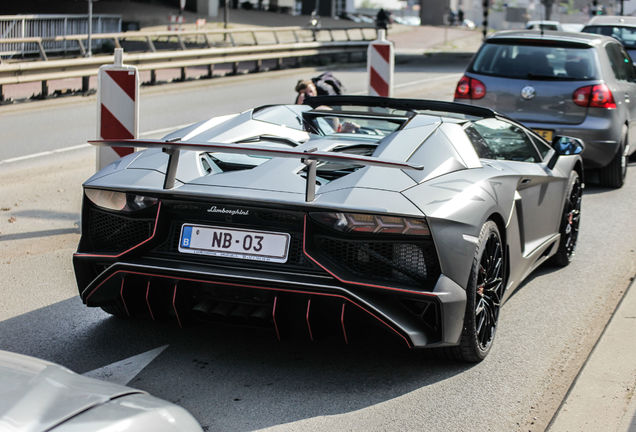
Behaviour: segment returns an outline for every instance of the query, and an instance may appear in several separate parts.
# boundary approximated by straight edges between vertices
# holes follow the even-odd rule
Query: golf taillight
[[[602,108],[611,109],[616,108],[616,103],[610,90],[606,84],[597,84],[595,85],[591,85],[578,88],[573,94],[573,102],[577,105],[584,107]]]
[[[486,87],[482,82],[478,80],[464,75],[460,80],[457,85],[455,93],[455,99],[479,99],[483,98],[486,94]]]

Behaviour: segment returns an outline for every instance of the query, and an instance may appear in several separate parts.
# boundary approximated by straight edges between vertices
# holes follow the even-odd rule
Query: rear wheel
[[[599,175],[600,184],[607,187],[618,188],[622,187],[623,185],[627,170],[627,161],[626,148],[627,138],[626,135],[623,139],[618,151],[608,166],[600,168]]]
[[[484,359],[490,350],[494,339],[501,305],[505,288],[505,259],[504,248],[497,225],[492,221],[487,221],[482,227],[474,257],[467,292],[467,301],[463,329],[459,346],[448,348],[447,354],[456,359],[467,362],[478,362]]]
[[[556,254],[551,258],[550,262],[555,265],[562,267],[568,265],[573,258],[578,236],[581,212],[581,206],[583,186],[577,171],[571,171],[567,191],[566,199],[563,210],[560,228],[559,232],[561,236],[559,246]]]

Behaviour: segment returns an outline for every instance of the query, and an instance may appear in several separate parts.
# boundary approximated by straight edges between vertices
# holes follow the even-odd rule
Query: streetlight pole
[[[483,39],[486,39],[487,34],[488,30],[488,18],[489,0],[483,0],[482,6],[483,8],[483,19],[482,23],[483,29],[482,28]]]
[[[91,42],[92,32],[93,10],[93,0],[88,0],[88,33],[87,50],[87,54],[86,52],[87,57],[91,57],[92,55],[92,49]]]

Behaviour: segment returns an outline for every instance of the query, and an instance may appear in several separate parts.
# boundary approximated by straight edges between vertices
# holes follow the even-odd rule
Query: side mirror
[[[548,163],[548,168],[553,169],[559,157],[560,156],[581,154],[585,147],[584,143],[581,139],[573,137],[567,136],[555,136],[552,142],[552,146],[555,150],[555,153],[552,157]]]

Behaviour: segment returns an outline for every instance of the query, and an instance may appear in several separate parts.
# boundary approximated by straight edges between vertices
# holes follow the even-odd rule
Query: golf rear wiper
[[[583,78],[576,78],[565,76],[545,75],[541,74],[527,73],[526,78],[530,79],[545,80],[552,80],[557,81],[561,80],[564,81],[579,80]]]

